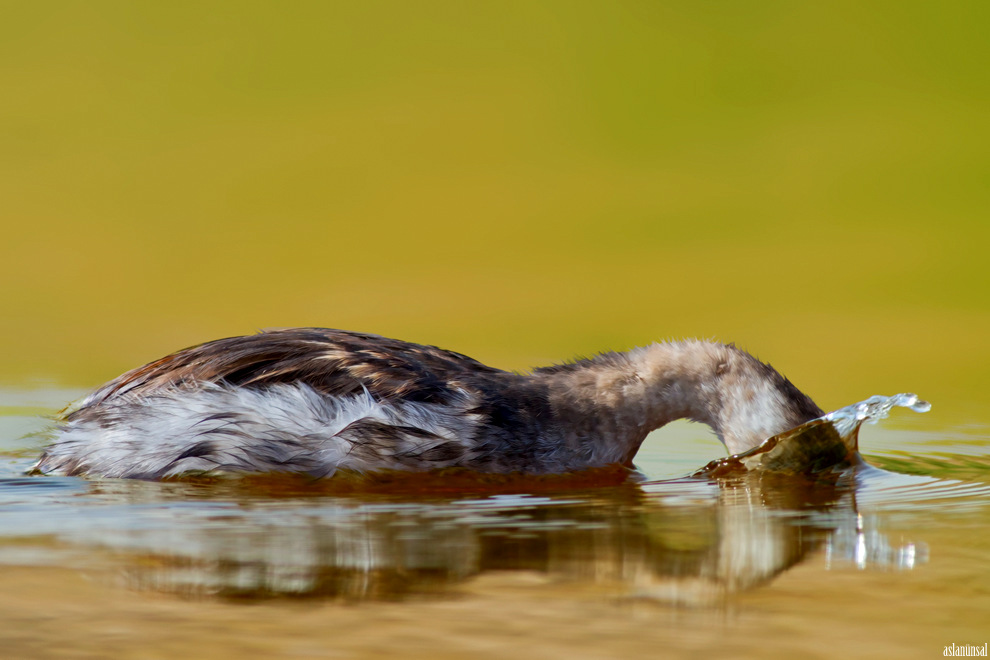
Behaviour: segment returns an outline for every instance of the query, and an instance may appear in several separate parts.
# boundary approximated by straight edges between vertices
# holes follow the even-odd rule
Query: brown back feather
[[[402,398],[406,400],[441,403],[449,401],[463,378],[470,380],[481,376],[507,373],[455,352],[374,335],[320,328],[295,328],[217,340],[182,350],[126,373],[102,387],[91,400],[91,406],[114,396],[152,394],[158,389],[197,383],[221,383],[237,386],[260,387],[284,383],[303,383],[330,396],[354,395],[366,389],[379,400]]]

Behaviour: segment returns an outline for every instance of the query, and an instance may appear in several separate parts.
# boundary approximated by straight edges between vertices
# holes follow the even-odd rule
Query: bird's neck
[[[587,449],[606,458],[606,462],[630,462],[648,433],[674,420],[684,418],[710,426],[733,455],[751,448],[768,438],[821,415],[823,411],[775,370],[743,351],[727,345],[697,341],[654,344],[625,353],[604,355],[547,373],[552,403],[563,428],[578,430],[570,442],[592,443]]]

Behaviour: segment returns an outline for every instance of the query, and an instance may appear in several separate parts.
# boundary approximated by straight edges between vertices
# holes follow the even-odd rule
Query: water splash
[[[821,418],[831,423],[841,435],[846,435],[856,431],[864,423],[874,423],[887,417],[892,409],[896,407],[905,407],[919,413],[928,412],[931,408],[931,404],[912,393],[902,393],[887,397],[880,395],[874,395],[863,401],[828,413]]]
[[[920,413],[930,411],[931,405],[911,392],[888,396],[874,395],[865,400],[834,411],[770,438],[758,446],[745,452],[713,461],[692,475],[696,477],[724,477],[755,470],[794,473],[817,473],[863,463],[858,451],[858,432],[863,423],[874,423],[888,416],[894,407],[905,407]]]

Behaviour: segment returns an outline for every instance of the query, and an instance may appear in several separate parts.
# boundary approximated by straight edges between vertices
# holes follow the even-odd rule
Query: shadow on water
[[[892,474],[865,464],[856,450],[856,432],[868,415],[854,414],[846,427],[837,419],[813,422],[775,438],[746,454],[713,462],[689,478],[650,482],[637,473],[617,468],[556,477],[483,476],[471,473],[348,475],[317,481],[281,475],[156,483],[124,480],[84,481],[73,478],[11,478],[0,480],[0,563],[37,562],[49,555],[51,563],[76,565],[132,589],[225,599],[306,598],[353,600],[398,600],[420,597],[454,596],[476,576],[497,571],[522,571],[562,586],[593,587],[616,597],[640,597],[675,605],[708,606],[724,604],[737,594],[765,584],[812,555],[821,553],[829,564],[844,562],[862,569],[905,570],[925,561],[924,543],[892,545],[860,509],[862,498],[881,499],[886,488],[919,489],[928,497],[972,495],[972,488],[934,479]]]

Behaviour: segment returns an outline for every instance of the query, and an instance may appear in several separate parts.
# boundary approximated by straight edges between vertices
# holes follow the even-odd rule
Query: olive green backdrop
[[[990,357],[988,42],[987,2],[526,2],[1,2],[0,16],[0,382],[91,385],[172,350],[212,338],[288,325],[322,325],[375,332],[445,346],[512,369],[666,338],[701,336],[736,342],[773,362],[828,409],[880,392],[916,390],[943,405],[982,400]]]

